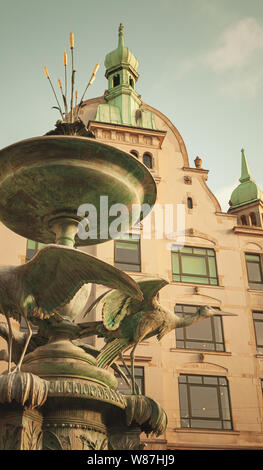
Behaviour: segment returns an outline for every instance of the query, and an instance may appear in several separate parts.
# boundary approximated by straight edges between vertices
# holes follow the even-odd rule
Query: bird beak
[[[219,310],[214,310],[213,308],[213,313],[214,315],[227,316],[238,316],[238,315],[233,313],[221,311]]]

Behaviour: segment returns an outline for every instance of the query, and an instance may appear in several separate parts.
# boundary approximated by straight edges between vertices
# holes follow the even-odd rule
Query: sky
[[[57,80],[64,77],[63,56],[65,48],[69,54],[69,31],[75,32],[75,53],[76,83],[80,96],[84,90],[96,63],[101,62],[96,79],[88,90],[86,99],[102,95],[107,87],[104,65],[105,55],[117,47],[119,23],[124,23],[125,43],[139,60],[137,90],[144,102],[158,109],[170,119],[183,137],[189,156],[190,166],[194,167],[194,160],[197,155],[202,158],[204,168],[209,170],[208,185],[218,198],[223,210],[227,211],[231,191],[237,186],[241,168],[241,147],[245,150],[252,176],[263,190],[263,160],[261,154],[261,144],[263,113],[263,0],[73,0],[0,0],[1,108],[0,121],[0,149],[20,140],[44,134],[53,127],[59,116],[50,86],[43,72],[43,66],[47,67],[53,83],[58,91]]]

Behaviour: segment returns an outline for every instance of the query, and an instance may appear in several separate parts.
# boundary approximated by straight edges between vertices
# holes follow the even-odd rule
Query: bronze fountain
[[[83,246],[105,242],[112,237],[109,232],[101,229],[100,196],[107,196],[109,207],[115,204],[123,204],[129,209],[129,217],[124,232],[132,227],[132,205],[138,205],[138,221],[142,204],[146,203],[152,206],[156,198],[155,183],[148,169],[133,156],[110,146],[97,142],[70,107],[70,112],[62,114],[63,120],[56,124],[56,129],[42,136],[25,140],[9,146],[0,151],[0,221],[10,229],[21,236],[46,244],[28,263],[15,267],[2,267],[0,273],[0,310],[7,320],[6,327],[1,333],[8,343],[8,370],[0,378],[0,449],[19,449],[23,450],[60,449],[125,449],[140,448],[140,435],[141,431],[161,433],[165,430],[166,416],[159,405],[150,399],[145,398],[141,414],[135,409],[132,397],[125,396],[117,391],[117,381],[112,368],[98,368],[96,356],[100,353],[88,345],[79,346],[76,339],[86,337],[82,326],[74,321],[88,302],[91,284],[96,283],[124,292],[132,297],[142,300],[142,293],[137,283],[128,275],[81,250]],[[93,204],[98,213],[97,236],[84,240],[78,237],[78,227],[84,217],[78,215],[78,208],[85,203]],[[12,330],[11,317],[20,321],[23,316],[29,332],[20,335]],[[70,35],[70,45],[73,59],[74,38]],[[15,369],[11,370],[11,363],[14,359],[18,363]],[[32,335],[32,325],[37,325],[38,331]],[[75,72],[72,64],[72,86]],[[96,75],[93,71],[89,86]],[[50,80],[49,74],[45,68],[46,76]]]
[[[54,92],[62,120],[57,122],[55,129],[42,136],[24,140],[0,150],[0,221],[19,236],[46,244],[31,260],[22,265],[0,267],[0,312],[6,316],[6,323],[0,323],[0,335],[7,340],[8,351],[0,351],[0,359],[8,361],[8,369],[0,378],[0,450],[132,450],[144,448],[140,438],[141,433],[162,435],[167,427],[167,414],[155,400],[142,395],[134,379],[134,351],[141,340],[155,336],[159,339],[174,329],[219,313],[202,307],[195,316],[184,321],[161,307],[157,300],[157,293],[169,282],[158,278],[142,279],[138,282],[120,270],[83,251],[83,247],[104,242],[112,238],[109,227],[117,216],[110,216],[105,224],[105,214],[101,213],[101,196],[107,197],[109,208],[120,203],[129,210],[126,225],[121,225],[122,233],[130,230],[142,217],[141,207],[146,204],[151,209],[156,201],[156,185],[151,173],[137,158],[114,147],[98,142],[78,117],[84,94],[78,106],[73,107],[75,72],[73,65],[74,35],[70,34],[70,45],[72,57],[71,106],[68,111],[66,95],[59,80],[65,109],[63,113],[46,68],[45,72]],[[115,363],[118,359],[123,361],[122,352],[131,349],[131,369],[123,362],[131,382],[131,395],[123,395],[117,391],[117,379],[113,372],[122,373]],[[90,221],[78,209],[88,203],[94,207],[98,216],[96,230],[90,238],[80,236],[79,228],[83,222],[88,226]],[[77,317],[84,311],[88,313],[99,302],[103,302],[102,321],[77,323]],[[87,309],[91,287],[95,283],[110,288]],[[105,338],[105,345],[100,351],[80,340],[92,335]],[[11,318],[18,320],[25,319],[28,332],[13,331]],[[95,78],[97,64],[85,91]],[[137,207],[136,221],[132,210]],[[65,75],[67,62],[64,54]],[[18,365],[12,370],[12,361]],[[32,332],[32,325],[38,329]]]

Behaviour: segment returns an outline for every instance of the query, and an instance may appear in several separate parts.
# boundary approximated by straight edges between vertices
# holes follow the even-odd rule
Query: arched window
[[[120,75],[118,74],[116,75],[114,75],[113,78],[113,87],[115,87],[119,85],[120,85]]]
[[[248,225],[246,216],[245,215],[241,215],[241,224],[244,225]]]
[[[137,151],[133,150],[129,152],[137,158],[139,157],[139,155]]]
[[[193,209],[193,202],[192,197],[188,197],[187,200],[187,206],[189,209]]]
[[[257,226],[257,222],[255,213],[253,212],[252,211],[249,215],[250,219],[250,222],[252,226]]]
[[[143,158],[143,162],[145,165],[146,166],[151,169],[153,168],[153,160],[152,156],[148,153],[144,153]]]

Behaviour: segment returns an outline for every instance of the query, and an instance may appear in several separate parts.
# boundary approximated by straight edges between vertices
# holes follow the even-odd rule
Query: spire
[[[122,22],[119,27],[119,38],[118,47],[119,49],[123,49],[124,47],[124,28]]]
[[[148,110],[141,110],[140,108],[142,103],[140,95],[136,91],[136,84],[139,76],[137,71],[139,64],[138,60],[131,51],[124,43],[124,28],[121,22],[118,31],[118,47],[106,55],[104,63],[106,69],[105,76],[108,81],[108,88],[105,93],[105,103],[98,106],[95,118],[96,121],[104,122],[108,122],[130,126],[141,127],[152,129],[156,129],[155,119],[153,113]]]
[[[245,151],[242,147],[241,154],[241,176],[239,180],[240,184],[235,188],[231,195],[230,202],[229,200],[230,210],[259,200],[263,201],[263,193],[257,185],[255,181],[252,177],[245,154]]]
[[[248,181],[254,181],[252,177],[245,154],[245,151],[242,147],[241,152],[241,176],[239,180],[242,183]]]

